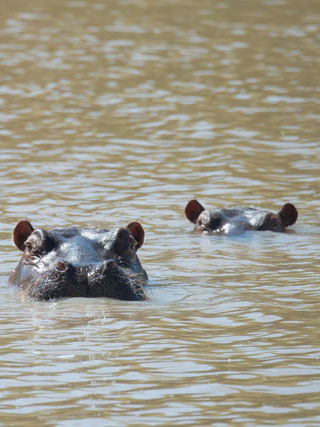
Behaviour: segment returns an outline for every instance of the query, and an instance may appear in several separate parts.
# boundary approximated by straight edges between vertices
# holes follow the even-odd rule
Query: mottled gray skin
[[[186,206],[185,211],[186,216],[191,222],[195,224],[194,231],[198,233],[224,235],[231,235],[240,234],[248,230],[258,230],[256,231],[268,230],[276,232],[283,232],[289,226],[294,224],[298,217],[298,213],[294,205],[288,203],[283,206],[278,213],[273,213],[269,211],[248,207],[237,207],[218,210],[207,210],[196,200],[190,200]]]
[[[138,248],[144,243],[144,230],[138,222],[132,222],[125,228],[120,228],[114,231],[85,228],[54,229],[49,231],[42,229],[34,229],[28,221],[24,220],[18,223],[14,230],[13,237],[15,244],[23,253],[22,257],[17,266],[10,276],[10,282],[20,287],[25,297],[35,300],[51,300],[64,297],[109,297],[124,300],[146,300],[144,288],[147,280],[147,275],[140,262],[136,253]]]

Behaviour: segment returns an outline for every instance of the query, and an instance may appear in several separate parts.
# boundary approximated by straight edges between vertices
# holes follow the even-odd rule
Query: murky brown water
[[[1,425],[112,426],[199,426],[260,425],[320,426],[320,269],[319,265],[320,165],[320,4],[318,0],[224,0],[218,1],[80,0],[2,0],[0,20],[0,163],[1,192],[0,419]],[[7,276],[19,258],[10,235],[17,220],[28,217],[35,226],[52,228],[69,225],[112,228],[139,219],[148,234],[139,256],[151,279],[148,303],[132,303],[110,300],[72,299],[48,303],[22,302],[15,290],[7,285]],[[254,205],[276,210],[287,200],[297,205],[300,219],[290,234],[254,233],[229,239],[194,235],[182,212],[187,201],[195,197],[208,206]]]

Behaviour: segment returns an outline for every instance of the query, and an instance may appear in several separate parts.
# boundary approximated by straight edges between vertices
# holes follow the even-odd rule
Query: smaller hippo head
[[[140,223],[132,222],[125,228],[119,228],[113,231],[102,229],[78,228],[56,229],[48,231],[44,229],[34,229],[30,222],[22,219],[16,226],[13,233],[14,244],[23,252],[22,258],[10,277],[10,281],[20,287],[29,299],[45,300],[63,297],[109,297],[127,300],[145,300],[144,286],[148,276],[141,265],[136,252],[144,242],[144,230]]]
[[[246,230],[268,230],[276,232],[282,232],[287,227],[294,224],[298,217],[298,212],[293,204],[287,203],[282,207],[278,213],[273,213],[269,211],[248,207],[239,207],[216,210],[207,210],[196,200],[190,200],[186,206],[185,211],[185,215],[191,222],[195,224],[194,231],[200,233],[206,233],[226,235],[227,234],[238,234]]]

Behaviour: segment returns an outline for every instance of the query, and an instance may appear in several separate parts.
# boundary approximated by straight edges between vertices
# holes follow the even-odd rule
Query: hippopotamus
[[[298,217],[298,213],[294,205],[290,203],[284,204],[278,213],[274,213],[266,210],[258,209],[251,207],[239,207],[227,208],[219,210],[207,210],[196,200],[190,200],[185,207],[185,215],[191,222],[195,224],[194,231],[198,233],[224,235],[231,235],[240,234],[247,230],[270,230],[276,232],[283,232],[289,226],[293,225],[296,221]]]
[[[85,228],[58,228],[48,231],[42,228],[34,229],[29,220],[21,220],[16,226],[13,233],[13,240],[18,249],[23,252],[22,257],[15,269],[11,274],[9,281],[21,289],[26,298],[34,300],[51,300],[64,297],[109,297],[124,300],[147,300],[144,287],[147,280],[147,274],[141,265],[136,252],[143,245],[145,233],[142,225],[138,222],[131,222],[126,226],[113,230]]]

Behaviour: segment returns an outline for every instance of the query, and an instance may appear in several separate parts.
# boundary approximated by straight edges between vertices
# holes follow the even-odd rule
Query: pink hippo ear
[[[18,249],[22,251],[25,249],[24,243],[33,231],[34,230],[31,224],[28,220],[21,220],[21,221],[17,223],[13,232],[13,240]]]
[[[202,212],[205,210],[203,206],[196,200],[192,200],[190,201],[189,201],[185,208],[185,214],[188,219],[193,223],[196,223],[197,219],[201,213]]]
[[[287,227],[294,224],[298,218],[298,214],[297,210],[293,204],[289,203],[288,203],[283,206],[279,212],[279,214],[283,227]]]
[[[127,228],[138,243],[137,248],[138,249],[143,245],[144,241],[145,234],[144,230],[142,226],[139,222],[135,221],[128,224]]]

